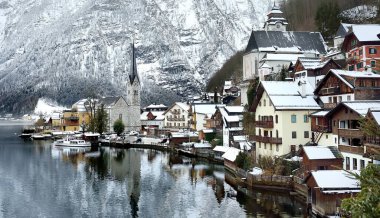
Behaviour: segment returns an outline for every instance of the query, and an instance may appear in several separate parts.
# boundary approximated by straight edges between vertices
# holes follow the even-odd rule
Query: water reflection
[[[258,191],[252,191],[236,187],[232,178],[225,174],[223,166],[210,164],[201,160],[193,159],[159,151],[132,149],[127,150],[108,148],[101,148],[94,150],[56,148],[51,146],[51,142],[45,141],[24,141],[13,135],[14,129],[9,130],[0,126],[0,181],[0,217],[27,217],[31,215],[47,217],[166,217],[283,217],[301,216],[302,214],[298,208],[303,206],[286,194]]]

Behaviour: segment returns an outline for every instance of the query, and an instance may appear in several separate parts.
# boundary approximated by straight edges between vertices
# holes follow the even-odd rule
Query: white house
[[[191,107],[191,114],[193,122],[192,123],[191,128],[198,131],[206,129],[205,124],[206,126],[206,120],[211,118],[219,106],[223,106],[225,105],[207,104],[193,104]]]
[[[233,143],[233,136],[242,135],[243,135],[243,115],[244,107],[240,106],[222,106],[217,108],[220,112],[222,116],[223,124],[223,146],[231,146]]]
[[[312,87],[307,83],[298,83],[291,81],[261,81],[257,90],[257,94],[253,101],[251,111],[255,112],[256,128],[256,133],[255,137],[256,145],[256,156],[257,160],[264,156],[281,156],[295,151],[299,149],[299,145],[303,145],[311,140],[311,127],[309,119],[310,114],[320,109],[320,107],[314,99]]]
[[[190,124],[189,113],[190,105],[180,102],[176,102],[166,110],[163,115],[165,116],[164,125],[165,128],[176,129],[188,129]]]

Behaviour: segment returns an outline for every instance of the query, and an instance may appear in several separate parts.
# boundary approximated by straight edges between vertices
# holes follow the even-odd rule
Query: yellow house
[[[255,113],[255,122],[256,128],[255,132],[256,150],[256,161],[262,157],[267,156],[281,156],[298,150],[299,146],[311,141],[311,123],[309,117],[310,114],[321,109],[314,99],[312,87],[307,82],[280,81],[261,81],[257,90],[257,92],[252,104],[251,111]]]
[[[80,125],[81,123],[79,121],[79,113],[75,110],[64,110],[63,113],[63,115],[61,119],[62,125],[62,131],[79,131],[80,129]]]

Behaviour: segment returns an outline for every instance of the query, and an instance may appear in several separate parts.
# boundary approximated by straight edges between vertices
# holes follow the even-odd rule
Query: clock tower
[[[264,24],[264,30],[267,31],[286,31],[287,22],[285,18],[283,17],[283,13],[280,9],[279,7],[274,4],[273,8],[272,9],[267,15],[267,19]]]

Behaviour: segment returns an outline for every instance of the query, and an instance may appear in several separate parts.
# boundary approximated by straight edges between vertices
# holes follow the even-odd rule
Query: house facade
[[[113,132],[113,126],[115,122],[119,119],[127,126],[128,123],[130,123],[130,115],[127,110],[128,106],[126,101],[125,101],[124,97],[120,96],[116,97],[106,97],[99,99],[97,105],[98,109],[103,106],[104,109],[107,113],[107,131],[109,132]]]
[[[380,24],[364,24],[360,25],[353,25],[351,26],[348,34],[346,35],[342,44],[342,49],[346,54],[348,65],[348,70],[363,71],[369,68],[376,72],[380,72],[380,39],[378,35],[380,32]]]
[[[300,146],[305,144],[311,140],[311,129],[309,115],[321,108],[314,99],[311,86],[306,83],[299,84],[295,82],[275,81],[261,81],[257,90],[257,94],[252,105],[251,112],[255,112],[256,133],[255,137],[256,145],[256,161],[262,157],[267,156],[281,156],[298,150]]]
[[[219,106],[218,109],[222,117],[223,125],[222,131],[223,133],[223,146],[227,146],[229,147],[233,145],[233,137],[236,136],[244,135],[243,128],[243,112],[244,108],[241,106]]]
[[[180,102],[175,102],[172,106],[167,109],[163,114],[165,119],[164,122],[164,126],[165,128],[174,129],[189,129],[190,127],[190,120],[189,115],[190,105]]]

